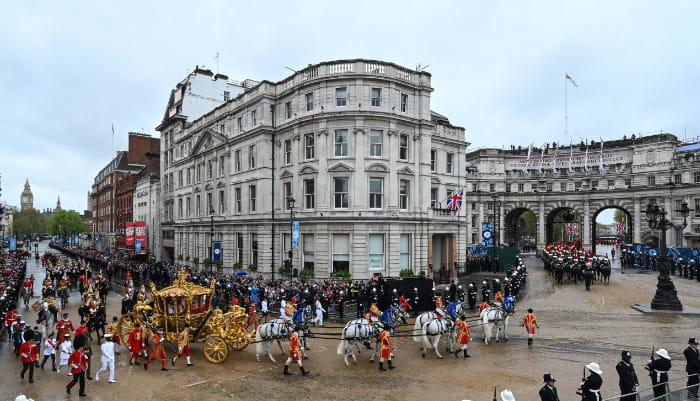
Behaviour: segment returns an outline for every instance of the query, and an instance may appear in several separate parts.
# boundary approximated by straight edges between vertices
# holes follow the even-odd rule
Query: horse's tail
[[[346,346],[347,345],[347,341],[345,338],[345,328],[341,334],[341,340],[338,346],[337,350],[337,354],[340,355],[344,355]]]
[[[414,342],[418,343],[422,342],[419,336],[421,333],[422,326],[420,323],[420,316],[422,315],[418,315],[416,318],[414,326],[414,334],[413,338]]]
[[[419,337],[413,337],[415,338],[419,338],[421,342],[422,341],[423,345],[426,349],[430,348],[430,345],[428,341],[427,335],[427,331],[428,327],[432,322],[433,321],[427,321],[421,328],[421,336]]]
[[[256,342],[256,353],[257,355],[264,354],[265,350],[263,339],[261,334],[261,330],[259,330],[263,327],[260,327],[256,332],[255,338]]]

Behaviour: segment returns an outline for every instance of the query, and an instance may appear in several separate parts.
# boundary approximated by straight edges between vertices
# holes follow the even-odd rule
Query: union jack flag
[[[448,210],[455,211],[461,210],[462,205],[463,191],[464,190],[460,190],[460,191],[448,199],[448,201],[446,207]]]

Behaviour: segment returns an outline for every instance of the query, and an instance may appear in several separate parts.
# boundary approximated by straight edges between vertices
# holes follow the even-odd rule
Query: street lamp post
[[[289,272],[290,280],[294,279],[293,278],[293,265],[292,260],[293,250],[293,241],[294,229],[293,231],[294,223],[294,212],[295,200],[291,194],[288,200],[288,207],[290,211],[290,248],[288,256],[289,260]]]
[[[659,206],[649,203],[645,212],[648,224],[651,229],[656,229],[660,230],[660,254],[658,257],[658,263],[659,273],[656,292],[651,304],[651,309],[672,310],[682,310],[683,306],[678,298],[676,289],[670,277],[669,271],[670,271],[667,255],[666,230],[674,226],[666,217],[667,213],[664,208],[659,208]],[[681,204],[681,209],[677,211],[681,214],[684,220],[682,226],[684,229],[687,225],[687,217],[689,214],[689,209],[687,204],[684,200]]]
[[[209,267],[211,272],[213,268],[212,266],[213,262],[213,253],[214,231],[214,215],[215,211],[210,203],[209,207],[210,221],[210,250]]]
[[[499,196],[495,194],[491,196],[493,202],[494,212],[494,247],[497,247],[499,245],[500,237],[499,227],[500,210],[501,202]]]

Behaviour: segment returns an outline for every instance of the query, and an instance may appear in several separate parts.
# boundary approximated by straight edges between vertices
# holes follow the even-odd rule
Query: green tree
[[[518,220],[518,232],[521,237],[526,237],[532,239],[536,239],[536,218],[533,212],[528,210],[521,215]]]
[[[622,224],[624,219],[625,219],[625,212],[619,209],[616,209],[614,216],[614,220],[617,224],[618,223]]]
[[[61,210],[48,220],[48,233],[52,235],[59,235],[65,237],[82,233],[87,230],[78,213],[74,211]]]
[[[45,233],[47,227],[46,218],[41,213],[34,209],[30,208],[13,215],[13,232],[17,235],[21,235],[33,233]]]

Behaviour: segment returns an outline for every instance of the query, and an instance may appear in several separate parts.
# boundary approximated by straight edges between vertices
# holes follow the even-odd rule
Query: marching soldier
[[[537,319],[533,313],[533,309],[529,307],[528,312],[525,316],[521,325],[525,327],[528,334],[528,345],[532,345],[533,341],[533,335],[535,334],[536,328],[539,329],[539,325],[538,324]]]
[[[193,366],[190,359],[189,339],[190,333],[190,325],[186,323],[184,328],[182,332],[178,336],[178,351],[176,355],[171,360],[171,364],[174,366],[176,360],[184,354],[186,357],[187,362],[187,366]]]
[[[388,327],[385,326],[383,331],[380,334],[379,338],[381,342],[380,349],[380,355],[379,370],[386,371],[383,365],[385,360],[387,361],[389,369],[394,369],[391,358],[392,353],[395,349],[393,344],[390,339],[389,334]]]
[[[549,373],[545,373],[543,378],[545,385],[539,390],[539,394],[541,401],[559,401],[557,390],[555,386],[556,380],[553,375]]]
[[[79,396],[85,396],[85,372],[87,368],[88,358],[84,349],[86,342],[86,338],[81,335],[75,337],[74,342],[75,350],[71,355],[68,362],[71,367],[71,372],[73,377],[71,382],[66,386],[67,394],[69,394],[72,387],[79,382],[79,389],[80,387]]]
[[[660,359],[654,359],[652,354],[652,358],[648,363],[648,367],[652,381],[654,396],[659,397],[666,394],[666,384],[668,381],[668,372],[671,367],[671,359],[667,350],[662,348],[654,353],[660,357]]]
[[[25,372],[29,369],[29,383],[34,383],[33,379],[35,364],[38,358],[39,352],[38,344],[34,340],[34,332],[29,329],[23,333],[24,342],[19,349],[19,354],[23,367],[20,375],[22,380],[24,380]]]
[[[615,366],[619,376],[619,384],[621,395],[620,401],[636,401],[636,396],[635,394],[638,390],[638,380],[633,366],[631,362],[631,352],[624,350],[621,355],[622,360]]]
[[[461,320],[457,320],[455,324],[457,325],[458,331],[456,342],[461,345],[461,350],[463,351],[463,355],[465,359],[471,356],[467,352],[469,340],[470,340],[470,331],[468,323],[466,321],[466,316],[462,315]],[[460,348],[454,353],[457,360],[459,357]]]
[[[145,340],[143,337],[143,331],[139,323],[135,323],[135,328],[131,332],[128,339],[128,348],[131,353],[131,356],[129,360],[129,364],[132,365],[132,361],[137,365],[141,364],[138,361],[138,357],[142,350],[145,346]]]
[[[165,352],[163,345],[165,339],[163,335],[163,327],[158,327],[155,334],[153,334],[152,338],[151,351],[148,360],[144,362],[144,370],[148,370],[148,366],[154,359],[160,359],[162,367],[161,370],[166,371],[170,370],[165,367],[165,361],[166,357]]]
[[[697,399],[698,388],[700,369],[700,361],[698,348],[698,341],[693,337],[688,340],[689,345],[684,351],[684,355],[686,359],[686,371],[689,375],[687,383],[688,389],[688,399]]]
[[[303,376],[305,376],[311,372],[306,371],[302,365],[301,350],[301,345],[299,339],[297,330],[292,332],[290,339],[290,347],[287,361],[285,362],[284,375],[292,375],[289,372],[289,362],[296,361],[301,371]]]
[[[594,362],[592,362],[585,366],[589,370],[590,374],[585,380],[581,382],[580,389],[582,392],[583,401],[601,401],[602,397],[600,393],[600,389],[602,385],[602,379],[600,375],[603,373],[598,364]]]

